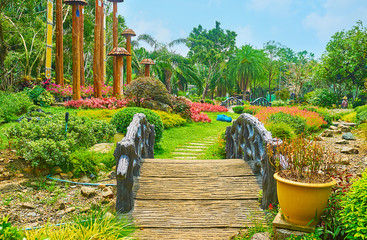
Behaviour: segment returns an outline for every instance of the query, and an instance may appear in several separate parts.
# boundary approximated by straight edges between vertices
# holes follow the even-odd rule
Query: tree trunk
[[[271,77],[272,71],[270,71],[269,74],[269,83],[268,81],[269,85],[268,86],[270,87],[268,88],[269,90],[269,101],[271,104]]]
[[[169,93],[171,93],[172,92],[171,85],[172,72],[167,70],[165,70],[165,75],[166,87]]]
[[[4,65],[5,58],[7,53],[7,49],[5,43],[3,31],[2,24],[2,19],[0,15],[0,69],[3,69]]]

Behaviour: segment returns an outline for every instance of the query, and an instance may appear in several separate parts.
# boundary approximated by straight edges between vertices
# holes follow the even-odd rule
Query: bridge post
[[[267,209],[270,203],[273,204],[278,204],[276,189],[276,182],[273,176],[275,169],[270,162],[266,150],[266,145],[271,144],[274,148],[277,142],[282,140],[273,139],[271,133],[265,129],[264,125],[256,118],[249,114],[243,113],[234,121],[232,126],[227,127],[226,132],[226,155],[227,159],[242,158],[251,166],[253,172],[261,182],[263,191],[263,196],[261,206],[263,209]]]
[[[134,116],[132,121],[129,126],[125,137],[119,142],[118,142],[114,152],[114,156],[116,160],[117,189],[116,208],[117,213],[125,213],[130,211],[134,205],[134,197],[133,193],[134,177],[139,175],[142,158],[154,158],[154,147],[155,127],[148,122],[145,115],[137,112]]]

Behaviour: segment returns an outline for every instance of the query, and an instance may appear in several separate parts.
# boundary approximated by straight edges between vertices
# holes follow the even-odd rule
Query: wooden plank
[[[148,228],[233,228],[239,228],[253,225],[254,220],[262,221],[263,214],[259,208],[259,203],[255,200],[200,200],[196,201],[188,200],[162,200],[158,201],[142,200],[136,200],[133,215],[135,222],[138,227]]]
[[[141,240],[163,240],[161,239],[170,240],[199,240],[206,239],[227,240],[234,235],[239,232],[239,228],[143,228],[143,229],[136,230],[134,236]]]
[[[207,177],[183,178],[163,178],[141,177],[139,180],[139,184],[140,188],[136,197],[138,199],[257,199],[260,189],[255,178],[237,177]]]
[[[184,164],[164,164],[164,165],[144,163],[142,167],[142,172],[141,176],[146,177],[184,177],[209,176],[215,177],[216,176],[231,176],[235,177],[240,176],[252,176],[251,170],[246,168],[239,164],[233,164],[223,165],[219,167],[218,165],[208,165],[194,164],[190,165]],[[180,158],[176,160],[181,160]]]

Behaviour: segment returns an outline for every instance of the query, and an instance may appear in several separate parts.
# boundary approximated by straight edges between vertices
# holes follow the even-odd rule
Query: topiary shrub
[[[279,112],[274,114],[269,117],[268,122],[276,124],[283,123],[287,124],[288,125],[293,128],[296,134],[300,134],[305,132],[307,126],[306,124],[306,120],[302,119],[301,117],[295,116],[281,112]]]
[[[242,114],[244,109],[244,106],[236,106],[232,108],[233,111],[238,114]]]
[[[183,126],[186,122],[186,120],[179,115],[177,114],[168,113],[163,111],[153,111],[159,115],[163,123],[165,129],[181,126]]]
[[[282,122],[277,122],[279,123],[271,123],[267,125],[266,124],[266,129],[271,132],[273,137],[284,140],[285,139],[292,139],[296,137],[295,131],[291,126],[286,123]]]
[[[164,126],[162,121],[159,115],[151,110],[142,108],[134,107],[129,107],[121,110],[114,115],[113,116],[110,122],[112,124],[115,126],[117,131],[126,135],[127,131],[127,128],[130,124],[133,119],[133,116],[137,113],[144,113],[149,123],[155,125],[155,145],[159,143],[161,139],[163,134]]]
[[[366,171],[362,174],[362,178],[361,178],[353,183],[350,190],[342,197],[341,203],[342,209],[339,215],[346,235],[346,239],[367,239],[367,215],[365,214],[367,211],[367,173]]]
[[[19,116],[25,114],[25,112],[26,114],[33,104],[32,100],[29,97],[26,92],[13,93],[5,92],[0,92],[0,123],[3,122],[9,122],[13,120],[16,120]]]
[[[312,99],[310,99],[310,103],[313,105],[324,107],[328,107],[330,108],[334,105],[338,105],[340,102],[340,100],[337,94],[328,89],[324,88],[323,89],[319,89],[315,90],[314,94]]]
[[[126,88],[125,92],[126,96],[132,99],[136,106],[140,107],[143,102],[148,100],[152,100],[156,101],[170,105],[171,104],[168,92],[164,84],[160,80],[150,77],[140,77],[131,82]]]
[[[204,99],[204,102],[207,103],[214,105],[214,102],[212,100],[208,99]]]
[[[170,95],[172,96],[170,96],[172,111],[175,113],[180,115],[184,118],[186,119],[190,119],[191,115],[190,106],[190,102],[187,98],[183,97],[178,97]]]

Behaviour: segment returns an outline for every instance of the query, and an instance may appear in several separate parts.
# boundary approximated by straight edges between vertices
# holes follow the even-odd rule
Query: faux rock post
[[[134,116],[132,121],[129,126],[125,137],[118,143],[114,152],[114,156],[116,160],[117,188],[116,209],[117,213],[125,213],[130,211],[134,207],[133,187],[134,181],[134,177],[139,175],[141,163],[143,158],[154,158],[154,147],[155,127],[148,122],[145,115],[137,112]]]
[[[226,159],[232,159],[239,158],[243,159],[248,163],[260,183],[261,181],[263,192],[263,196],[261,206],[263,209],[267,209],[270,203],[274,204],[278,203],[276,189],[276,181],[273,177],[275,170],[269,160],[266,150],[267,144],[271,144],[275,148],[277,141],[281,142],[281,140],[273,139],[271,133],[265,129],[264,125],[259,120],[253,116],[245,113],[240,115],[234,122],[232,126],[227,127],[225,135],[226,135]]]

